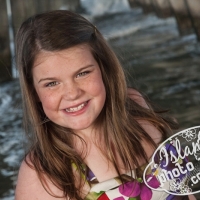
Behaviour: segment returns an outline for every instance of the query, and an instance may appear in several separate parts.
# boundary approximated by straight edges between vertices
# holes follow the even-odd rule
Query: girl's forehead
[[[41,50],[36,56],[34,62],[33,67],[35,67],[39,65],[44,62],[50,58],[54,57],[58,57],[66,59],[75,59],[76,57],[76,56],[84,54],[82,53],[85,52],[90,52],[88,53],[92,55],[89,46],[86,44],[81,44],[83,45],[79,45],[62,50],[56,51],[51,51]]]

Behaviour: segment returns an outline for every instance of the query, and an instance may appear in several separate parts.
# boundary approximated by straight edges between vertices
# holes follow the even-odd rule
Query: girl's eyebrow
[[[78,72],[91,67],[95,67],[93,66],[95,65],[92,64],[88,65],[79,69],[78,70],[74,72],[74,74],[78,73]],[[38,81],[38,84],[43,81],[51,80],[55,80],[57,78],[55,77],[46,77],[48,78],[43,78]]]

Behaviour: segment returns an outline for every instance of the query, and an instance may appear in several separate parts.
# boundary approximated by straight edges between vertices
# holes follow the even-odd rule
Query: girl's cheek
[[[51,105],[52,99],[49,95],[40,95],[39,97],[41,102],[44,108],[45,107],[49,107],[50,103]]]

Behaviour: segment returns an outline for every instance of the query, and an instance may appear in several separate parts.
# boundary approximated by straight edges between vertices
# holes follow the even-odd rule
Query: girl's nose
[[[77,83],[72,82],[70,83],[66,83],[63,89],[63,93],[66,99],[69,100],[75,100],[75,99],[79,98],[82,92],[81,88],[80,87]]]

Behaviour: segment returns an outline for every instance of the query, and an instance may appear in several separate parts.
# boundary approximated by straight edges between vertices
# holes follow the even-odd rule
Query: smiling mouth
[[[67,108],[66,111],[67,112],[72,112],[70,113],[75,112],[76,112],[84,108],[88,103],[88,102],[89,101],[85,102],[76,107]]]

